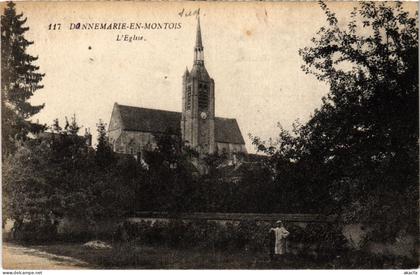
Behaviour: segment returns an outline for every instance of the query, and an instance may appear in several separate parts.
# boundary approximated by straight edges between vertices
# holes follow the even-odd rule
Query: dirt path
[[[83,269],[88,268],[88,264],[82,261],[69,257],[61,256],[44,252],[36,249],[8,243],[3,243],[3,269],[28,269],[35,270],[40,269],[44,270],[49,269]]]

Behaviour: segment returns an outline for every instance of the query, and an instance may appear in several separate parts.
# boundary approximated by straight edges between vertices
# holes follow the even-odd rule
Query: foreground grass
[[[38,245],[34,245],[33,247],[42,251],[63,256],[69,256],[87,262],[92,268],[103,269],[216,269],[316,269],[381,268],[416,268],[418,263],[410,262],[406,262],[400,259],[389,259],[381,257],[376,257],[370,258],[360,254],[353,254],[342,257],[337,257],[331,260],[289,255],[288,257],[274,261],[270,261],[268,254],[264,253],[245,251],[239,251],[233,252],[216,250],[201,248],[192,248],[188,249],[178,248],[172,248],[164,246],[149,246],[132,243],[114,243],[112,249],[98,249],[86,248],[80,243],[56,243],[58,244]]]
[[[177,249],[160,246],[152,246],[137,245],[130,243],[115,243],[112,249],[94,249],[83,247],[82,244],[77,244],[59,243],[61,244],[37,245],[33,247],[46,252],[71,257],[87,262],[92,265],[92,268],[102,268],[109,269],[120,268],[129,269],[133,268],[140,269],[289,269],[316,268],[316,262],[311,262],[306,259],[287,259],[270,262],[268,255],[262,253],[242,252],[230,252],[196,248],[190,249]]]

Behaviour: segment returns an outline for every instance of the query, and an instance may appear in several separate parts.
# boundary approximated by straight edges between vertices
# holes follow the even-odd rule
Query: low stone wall
[[[278,220],[304,228],[310,223],[335,223],[336,216],[327,216],[312,214],[277,214],[233,213],[182,213],[176,214],[156,212],[138,212],[135,217],[128,218],[129,221],[134,222],[149,221],[153,222],[158,221],[164,222],[174,219],[180,219],[184,221],[204,220],[216,222],[220,224],[233,223],[238,223],[241,221],[253,220],[259,223],[273,223]],[[380,254],[411,257],[415,256],[417,249],[417,242],[414,236],[407,235],[400,237],[393,241],[386,243],[370,242],[365,246],[369,252],[376,254]],[[359,224],[350,224],[343,227],[342,233],[353,249],[360,249],[362,244],[363,239],[370,230],[370,228]],[[297,250],[304,244],[292,244],[291,250]]]
[[[335,223],[337,216],[328,216],[316,214],[291,214],[273,213],[269,214],[249,213],[202,213],[198,212],[194,213],[178,213],[178,214],[159,212],[138,212],[135,217],[127,218],[133,222],[142,220],[155,221],[168,221],[171,219],[181,219],[185,221],[202,220],[214,221],[223,224],[230,222],[237,222],[249,220],[271,223],[280,220],[287,223],[291,223],[304,228],[310,223]],[[413,257],[418,249],[418,245],[414,236],[408,235],[401,236],[395,240],[387,243],[369,242],[366,246],[371,253],[401,256]],[[361,249],[362,241],[371,228],[357,224],[350,224],[344,226],[342,232],[344,236],[348,241],[351,247],[355,249]]]
[[[66,218],[61,219],[58,225],[57,232],[60,235],[64,237],[67,236],[84,236],[82,235],[90,236],[94,238],[107,238],[112,237],[114,233],[117,229],[119,225],[127,219],[125,218],[114,218],[99,220],[94,223],[90,223],[78,219],[70,218],[66,217]]]
[[[143,220],[152,222],[159,221],[169,221],[175,219],[186,221],[203,220],[216,222],[220,224],[233,223],[238,223],[242,221],[255,221],[259,223],[273,223],[278,220],[304,228],[311,223],[335,223],[336,216],[326,216],[314,214],[283,214],[275,213],[269,214],[247,213],[179,213],[153,212],[138,212],[135,216],[118,218],[105,219],[94,224],[89,224],[83,221],[67,218],[61,220],[58,227],[58,233],[64,236],[69,235],[80,235],[87,234],[93,236],[111,236],[122,222],[128,220],[132,222],[139,222]],[[413,257],[418,249],[417,241],[415,237],[410,235],[405,235],[397,238],[387,243],[370,242],[365,246],[371,253]],[[354,249],[360,249],[364,236],[369,232],[370,228],[359,224],[350,224],[343,227],[342,233]],[[11,223],[8,223],[3,230],[3,235],[8,233]]]
[[[203,212],[185,213],[178,213],[156,212],[137,212],[133,218],[148,218],[171,219],[196,220],[226,221],[242,221],[249,220],[269,222],[274,222],[280,220],[287,222],[291,222],[296,223],[300,222],[303,223],[309,223],[313,222],[318,223],[329,223],[333,222],[337,218],[334,216],[328,216],[316,214],[290,214],[272,213],[268,214],[254,213],[207,213]]]

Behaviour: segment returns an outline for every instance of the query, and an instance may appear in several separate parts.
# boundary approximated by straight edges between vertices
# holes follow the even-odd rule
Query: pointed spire
[[[189,74],[188,66],[186,66],[186,71],[185,69],[184,75],[188,76]]]
[[[200,18],[198,15],[197,20],[197,27],[196,40],[196,44],[195,48],[199,48],[202,49],[203,47],[202,42],[201,31],[200,22]]]
[[[205,64],[204,63],[204,58],[202,40],[200,23],[200,19],[198,15],[197,20],[197,27],[196,40],[196,44],[194,50],[194,64],[201,65]]]

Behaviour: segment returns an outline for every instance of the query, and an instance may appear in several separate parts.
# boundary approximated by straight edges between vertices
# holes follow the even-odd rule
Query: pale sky
[[[50,125],[54,118],[59,118],[64,125],[64,117],[75,113],[80,124],[90,128],[95,138],[97,121],[102,118],[108,124],[114,102],[127,105],[175,111],[181,111],[182,89],[182,76],[186,66],[191,69],[195,39],[196,20],[194,16],[180,17],[178,12],[200,9],[200,15],[206,67],[211,77],[215,80],[216,116],[236,118],[245,140],[248,151],[254,152],[248,133],[265,138],[278,136],[278,121],[288,130],[296,119],[305,122],[316,107],[320,106],[322,96],[328,92],[327,86],[301,70],[302,60],[298,53],[299,48],[312,45],[310,40],[325,22],[325,17],[317,3],[307,2],[254,3],[178,2],[52,2],[21,2],[16,5],[18,12],[22,11],[28,18],[27,24],[30,28],[25,37],[36,42],[28,48],[32,54],[39,56],[40,71],[46,74],[43,80],[44,89],[38,90],[32,100],[33,103],[45,103],[46,107],[33,118]],[[181,28],[168,30],[69,30],[70,23],[117,23],[121,22],[162,23],[181,23]],[[351,11],[354,3],[344,2],[328,4],[344,21]],[[143,35],[146,40],[129,42],[116,41],[117,35]],[[61,30],[48,30],[49,24],[61,23]]]

